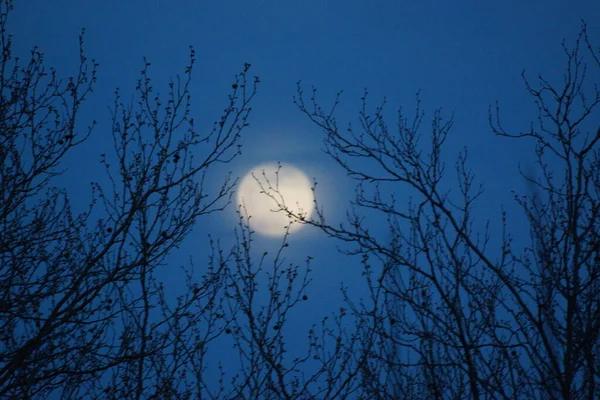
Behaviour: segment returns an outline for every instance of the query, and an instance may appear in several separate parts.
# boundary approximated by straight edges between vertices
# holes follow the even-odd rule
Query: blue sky
[[[499,218],[502,203],[513,217],[511,229],[519,238],[527,239],[527,229],[512,200],[511,190],[524,190],[524,185],[517,173],[517,165],[534,162],[528,144],[494,137],[488,125],[488,106],[499,100],[507,130],[526,129],[536,116],[536,107],[528,98],[520,76],[522,69],[533,79],[539,72],[550,79],[561,79],[564,62],[560,42],[572,43],[584,17],[591,38],[600,38],[600,2],[594,1],[356,1],[251,1],[129,0],[82,1],[70,0],[30,0],[17,3],[10,20],[16,52],[24,55],[35,44],[46,54],[46,64],[55,66],[61,76],[73,73],[78,57],[77,34],[86,27],[85,53],[100,62],[98,84],[80,116],[81,130],[94,119],[99,123],[88,143],[69,160],[63,179],[76,203],[79,199],[83,208],[89,199],[88,181],[102,176],[99,154],[110,150],[109,109],[115,87],[120,87],[126,99],[131,96],[145,56],[152,64],[151,72],[157,89],[165,93],[167,80],[184,70],[190,44],[196,48],[197,62],[192,88],[194,117],[199,128],[209,130],[223,108],[235,74],[241,71],[246,61],[252,64],[251,74],[262,78],[250,121],[252,125],[245,131],[243,155],[214,176],[231,171],[238,176],[257,164],[268,161],[290,162],[318,180],[327,214],[332,222],[341,220],[352,190],[352,183],[322,151],[322,133],[303,116],[291,102],[299,79],[308,90],[315,85],[323,102],[331,101],[338,90],[344,90],[338,116],[339,123],[357,122],[358,102],[366,86],[373,107],[386,95],[389,124],[394,126],[395,110],[402,104],[410,114],[414,107],[415,93],[420,90],[423,106],[429,116],[440,106],[446,116],[454,115],[455,123],[446,149],[447,165],[452,166],[456,152],[468,146],[471,167],[486,189],[478,207],[480,221]],[[297,310],[298,326],[318,321],[331,305],[339,304],[337,290],[342,280],[360,292],[359,262],[337,254],[334,241],[324,240],[324,234],[308,229],[293,236],[288,258],[300,263],[307,254],[313,256],[314,282],[309,289],[310,298],[318,299],[319,307],[309,306]],[[191,253],[200,267],[206,256],[208,232],[232,244],[235,222],[233,206],[220,215],[211,216],[196,229],[172,263],[183,263]],[[257,253],[275,246],[277,241],[262,239],[256,241]],[[164,278],[176,290],[178,280],[168,273]]]

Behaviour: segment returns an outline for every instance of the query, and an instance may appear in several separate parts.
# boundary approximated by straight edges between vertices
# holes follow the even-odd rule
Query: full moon
[[[314,198],[309,179],[302,171],[289,164],[266,163],[256,166],[246,173],[241,182],[237,192],[237,204],[246,207],[244,211],[250,218],[249,222],[251,229],[263,235],[272,237],[281,236],[285,233],[285,227],[289,226],[290,233],[299,230],[303,225],[299,223],[289,224],[293,221],[278,205],[283,205],[295,214],[300,214],[306,218],[310,217],[313,209],[313,202]]]

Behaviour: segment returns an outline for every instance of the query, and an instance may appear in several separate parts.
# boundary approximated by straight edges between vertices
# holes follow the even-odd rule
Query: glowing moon
[[[300,213],[306,218],[310,217],[313,207],[314,198],[310,181],[303,172],[291,165],[285,164],[278,165],[273,163],[259,165],[251,169],[243,178],[237,192],[237,204],[245,207],[245,212],[251,217],[249,221],[251,229],[266,236],[282,236],[285,232],[285,226],[290,226],[290,232],[296,231],[304,225],[298,223],[290,224],[291,218],[278,207],[278,203],[284,205],[296,214]]]

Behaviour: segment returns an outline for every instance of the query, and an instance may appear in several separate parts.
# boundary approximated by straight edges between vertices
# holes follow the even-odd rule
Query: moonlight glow
[[[310,181],[302,171],[288,164],[282,164],[280,169],[277,164],[270,163],[260,165],[250,170],[241,181],[237,194],[237,204],[245,206],[247,215],[251,217],[250,222],[251,229],[266,236],[282,236],[285,232],[285,226],[289,225],[291,221],[287,214],[278,207],[278,203],[283,204],[295,213],[300,213],[306,217],[310,217],[313,207],[313,194]],[[296,231],[303,226],[299,223],[293,223],[290,227],[290,232]]]

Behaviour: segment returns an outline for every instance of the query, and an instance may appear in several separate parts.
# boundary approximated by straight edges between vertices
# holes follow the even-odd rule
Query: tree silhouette
[[[183,77],[170,82],[166,99],[154,94],[147,61],[136,86],[137,103],[132,106],[123,103],[117,90],[111,111],[114,154],[101,156],[109,184],[90,183],[93,198],[86,212],[74,214],[67,191],[54,185],[65,157],[89,137],[93,126],[83,134],[76,127],[78,112],[96,83],[96,62],[85,57],[83,34],[79,37],[80,61],[77,75],[62,81],[55,70],[44,66],[43,54],[34,48],[26,64],[12,56],[12,38],[5,29],[13,3],[0,1],[0,162],[0,339],[0,398],[43,398],[51,393],[63,398],[190,398],[192,391],[186,384],[184,371],[202,367],[202,349],[224,330],[219,310],[224,281],[220,274],[224,266],[214,263],[197,280],[189,270],[187,286],[174,304],[166,301],[164,287],[155,279],[155,272],[182,241],[198,218],[224,208],[229,202],[235,182],[228,177],[215,194],[204,188],[205,173],[218,163],[226,163],[239,154],[239,139],[247,121],[258,80],[248,82],[249,63],[236,77],[222,117],[206,135],[198,133],[191,115],[189,89],[195,57],[193,49]]]
[[[347,366],[357,369],[353,353],[341,339],[349,335],[341,315],[330,325],[313,326],[308,335],[305,355],[291,357],[285,334],[292,309],[309,300],[304,290],[309,283],[310,259],[303,266],[287,262],[283,253],[289,244],[287,233],[272,258],[267,253],[255,254],[249,217],[242,207],[233,247],[224,250],[219,240],[210,240],[206,266],[199,268],[192,263],[182,270],[185,281],[174,300],[157,275],[200,218],[229,206],[236,182],[229,175],[213,194],[204,184],[215,164],[226,164],[241,153],[240,137],[247,124],[259,78],[249,79],[250,63],[235,77],[222,116],[206,134],[200,134],[194,122],[189,91],[195,59],[193,48],[184,74],[168,83],[166,97],[156,94],[150,74],[151,65],[146,59],[135,89],[134,103],[126,104],[117,89],[110,111],[112,152],[99,155],[106,176],[91,182],[92,200],[82,213],[73,212],[68,190],[58,186],[68,155],[74,152],[92,135],[95,122],[82,134],[77,127],[78,112],[95,86],[97,63],[85,56],[83,32],[79,38],[79,65],[75,76],[62,81],[54,69],[45,67],[43,54],[35,47],[26,65],[12,54],[12,37],[5,28],[13,6],[10,0],[0,0],[0,160],[0,377],[0,398],[123,399],[200,399],[344,398],[357,389]],[[220,356],[223,346],[234,347],[240,362]],[[330,341],[339,344],[330,350]]]
[[[479,230],[474,207],[483,190],[468,167],[467,150],[458,155],[453,175],[445,164],[444,145],[451,136],[453,122],[436,109],[427,128],[419,95],[413,117],[400,110],[397,129],[388,128],[383,104],[368,112],[366,91],[359,115],[361,127],[342,129],[334,114],[340,96],[327,111],[318,104],[315,89],[308,100],[299,83],[296,104],[325,134],[326,151],[358,184],[346,223],[332,226],[318,206],[312,220],[279,206],[295,222],[316,226],[340,244],[348,256],[359,257],[369,296],[356,300],[343,288],[344,302],[336,313],[309,327],[303,348],[288,339],[297,310],[319,301],[308,297],[306,289],[311,283],[311,257],[300,263],[286,260],[290,226],[273,255],[255,248],[251,217],[241,205],[232,247],[211,238],[206,266],[184,266],[184,283],[173,300],[157,276],[200,219],[229,205],[237,180],[227,176],[214,193],[204,185],[210,170],[240,155],[240,138],[246,126],[259,80],[249,78],[249,63],[235,78],[222,115],[204,135],[194,122],[189,90],[195,59],[193,48],[183,75],[168,83],[166,96],[156,95],[146,59],[136,86],[135,101],[128,105],[117,90],[110,110],[112,151],[99,157],[106,175],[91,182],[92,201],[81,214],[73,211],[68,190],[58,185],[68,155],[75,153],[93,132],[95,123],[82,133],[77,124],[81,106],[95,88],[97,63],[85,56],[83,32],[79,39],[79,63],[76,75],[61,81],[57,72],[45,66],[42,52],[34,48],[26,63],[12,56],[12,38],[6,29],[13,2],[0,0],[0,272],[0,398],[129,399],[593,399],[598,397],[600,378],[600,155],[597,117],[600,91],[586,82],[600,66],[599,49],[592,47],[584,24],[572,48],[563,46],[566,58],[564,81],[554,85],[540,76],[535,85],[525,78],[526,87],[539,109],[538,118],[528,131],[513,133],[501,124],[500,107],[490,108],[489,123],[499,137],[534,141],[537,170],[522,173],[530,188],[526,194],[514,194],[530,226],[531,244],[513,243],[510,216],[502,212],[501,231]],[[267,195],[281,202],[275,183],[259,181]],[[412,197],[407,205],[393,194],[400,189]],[[380,216],[386,229],[369,225]],[[227,350],[236,355],[218,357]]]
[[[440,110],[434,111],[429,134],[423,134],[424,112],[418,95],[415,115],[410,117],[400,108],[397,130],[390,129],[384,117],[384,102],[370,114],[365,91],[359,116],[361,127],[342,129],[334,116],[340,95],[328,109],[319,105],[314,88],[308,100],[299,83],[296,104],[325,134],[326,151],[358,184],[347,222],[338,226],[326,223],[323,213],[305,223],[314,225],[332,237],[354,245],[347,253],[361,257],[371,294],[369,301],[348,303],[357,321],[357,334],[362,335],[362,352],[368,355],[362,366],[364,398],[449,399],[529,398],[596,399],[599,390],[600,268],[600,151],[598,147],[600,132],[597,121],[600,90],[587,81],[600,66],[598,49],[592,47],[584,24],[572,49],[563,45],[566,62],[563,81],[553,84],[540,76],[536,85],[523,76],[527,90],[540,110],[537,120],[525,133],[511,133],[502,126],[499,107],[491,108],[489,120],[495,134],[512,139],[533,139],[539,177],[520,172],[530,185],[530,194],[514,194],[530,225],[531,245],[513,244],[508,216],[502,211],[502,232],[478,231],[473,207],[483,191],[468,166],[466,149],[457,156],[454,182],[441,157],[445,142],[451,137],[452,119],[444,119]],[[385,235],[367,222],[378,215],[385,221]],[[399,202],[393,194],[401,191],[411,197],[408,205]]]

